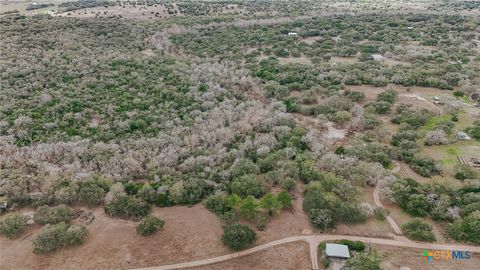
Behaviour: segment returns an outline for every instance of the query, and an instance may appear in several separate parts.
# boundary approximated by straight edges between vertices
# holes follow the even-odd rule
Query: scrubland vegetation
[[[362,223],[375,216],[383,220],[389,211],[360,200],[359,193],[382,184],[382,199],[401,208],[415,218],[402,226],[403,232],[414,240],[435,241],[431,226],[420,219],[427,216],[446,225],[446,234],[458,241],[480,244],[480,186],[478,169],[468,164],[458,165],[453,173],[446,171],[443,162],[425,154],[424,148],[458,144],[457,131],[464,131],[472,137],[471,145],[478,143],[480,130],[477,109],[480,80],[479,17],[455,14],[405,13],[311,14],[330,5],[330,1],[309,6],[309,1],[299,1],[297,6],[281,1],[162,2],[172,17],[152,20],[137,20],[114,16],[83,18],[68,16],[5,14],[0,17],[2,40],[0,92],[0,195],[5,197],[10,208],[35,207],[33,221],[43,227],[33,240],[35,253],[44,253],[84,242],[88,234],[86,226],[71,223],[76,207],[102,207],[108,216],[135,221],[137,233],[145,237],[169,225],[159,217],[151,216],[152,208],[202,203],[221,220],[224,227],[222,242],[234,251],[252,246],[257,238],[255,230],[267,230],[271,218],[293,209],[293,202],[299,200],[310,221],[319,232],[331,230],[338,224]],[[10,213],[1,218],[0,233],[14,239],[27,225],[24,215]],[[65,12],[103,6],[123,6],[126,2],[81,1],[58,4]],[[346,269],[378,269],[379,259],[373,255],[363,255],[347,261]],[[400,162],[405,163],[418,178],[443,176],[448,180],[422,183],[393,169]],[[420,96],[422,87],[432,89],[442,102],[435,105],[433,96]],[[339,140],[326,136],[332,126],[346,134]],[[309,63],[285,63],[286,58],[306,58]],[[459,122],[461,114],[467,114],[467,121]],[[147,1],[146,6],[157,5],[158,1]],[[384,57],[383,62],[373,59],[378,54]],[[465,9],[479,9],[473,3]],[[301,182],[304,193],[296,191]],[[220,15],[228,11],[232,16]]]

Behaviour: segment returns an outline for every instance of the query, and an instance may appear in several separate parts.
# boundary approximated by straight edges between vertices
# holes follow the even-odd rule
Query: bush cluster
[[[165,222],[159,218],[154,216],[146,216],[141,219],[141,221],[137,224],[136,229],[137,233],[143,236],[147,236],[153,234],[159,230],[163,229],[165,225]]]
[[[88,234],[87,230],[84,226],[78,225],[74,225],[70,226],[63,222],[55,224],[48,224],[42,228],[38,234],[33,241],[34,247],[34,253],[41,254],[50,252],[56,250],[61,247],[67,246],[78,245],[83,243],[86,238]]]

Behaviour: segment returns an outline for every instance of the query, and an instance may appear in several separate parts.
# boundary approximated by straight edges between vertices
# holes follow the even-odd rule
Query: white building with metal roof
[[[326,246],[326,255],[329,257],[342,258],[346,259],[350,258],[350,255],[349,250],[347,245],[337,244],[331,244],[327,243]]]

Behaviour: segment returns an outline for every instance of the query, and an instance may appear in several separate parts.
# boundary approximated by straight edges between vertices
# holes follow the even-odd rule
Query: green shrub
[[[410,195],[406,204],[406,206],[405,210],[410,214],[417,217],[424,217],[428,214],[429,210],[429,205],[425,195],[421,194],[413,194],[411,195]]]
[[[138,197],[144,200],[145,202],[150,203],[150,204],[155,202],[157,197],[157,193],[155,189],[149,184],[147,183],[142,186],[136,195]]]
[[[262,199],[261,204],[262,208],[264,208],[270,216],[271,216],[282,208],[282,204],[278,201],[277,197],[270,193],[267,193]]]
[[[249,159],[244,159],[237,162],[232,165],[231,170],[231,174],[233,179],[246,175],[256,174],[260,171],[259,170],[258,166]]]
[[[420,218],[415,218],[401,226],[403,232],[410,238],[415,240],[431,242],[435,241],[435,236],[433,232],[432,231],[432,225],[429,224],[425,222]]]
[[[226,199],[227,196],[224,194],[215,194],[208,197],[207,198],[204,203],[207,208],[211,211],[219,215],[224,214],[222,213],[228,212],[232,210],[231,206],[227,204]]]
[[[378,93],[376,100],[380,102],[387,102],[391,104],[393,104],[397,95],[397,92],[393,90],[387,90],[383,92],[379,94]]]
[[[465,96],[465,93],[461,91],[455,91],[454,90],[453,95],[457,97],[461,97]]]
[[[154,216],[146,216],[142,218],[142,219],[136,227],[136,230],[139,235],[146,236],[150,235],[154,233],[158,230],[160,229],[160,230],[164,228],[165,224],[165,222],[159,218]]]
[[[164,193],[160,193],[155,196],[155,202],[154,200],[155,205],[156,205],[160,207],[166,207],[171,206],[173,205],[173,201],[169,198],[168,194]]]
[[[455,174],[455,178],[461,180],[470,179],[474,179],[478,177],[478,173],[475,169],[470,166],[466,164],[460,164],[454,169],[456,170]]]
[[[143,183],[136,183],[132,181],[131,181],[124,184],[125,191],[127,194],[128,195],[136,195],[140,190],[143,186]]]
[[[74,245],[78,245],[82,244],[84,240],[87,236],[88,235],[88,231],[84,226],[80,225],[72,225],[67,229],[65,237],[65,242],[64,242],[66,246]]]
[[[350,250],[357,251],[364,251],[366,246],[365,245],[363,242],[359,241],[352,241],[347,239],[343,239],[338,241],[339,244],[347,245],[348,246]]]
[[[468,216],[457,220],[452,224],[448,227],[447,231],[450,236],[454,239],[458,241],[471,242],[471,243],[480,244],[480,211],[476,210],[478,211],[473,212]]]
[[[374,254],[365,254],[359,253],[358,255],[347,260],[346,264],[343,266],[342,270],[381,270],[380,263],[380,259]]]
[[[326,257],[322,259],[322,264],[325,269],[327,269],[330,265],[330,259],[327,257]]]
[[[290,177],[286,176],[279,180],[281,188],[285,190],[293,190],[296,184],[296,180]]]
[[[244,217],[250,220],[253,220],[257,214],[259,210],[259,203],[254,197],[250,195],[245,198],[241,203],[239,210],[240,214]]]
[[[318,169],[316,165],[314,160],[303,160],[305,161],[301,161],[298,163],[299,169],[299,174],[300,178],[304,183],[308,183],[314,181],[318,181],[322,179],[322,175],[320,171]]]
[[[106,193],[106,191],[99,182],[95,181],[91,181],[87,182],[84,182],[80,184],[78,195],[79,200],[89,206],[94,206],[98,205],[102,203],[105,197]]]
[[[243,175],[243,176],[236,178],[231,184],[231,189],[232,193],[236,194],[243,198],[251,195],[257,198],[261,196],[266,193],[266,188],[262,183],[257,180],[256,175]]]
[[[314,208],[308,211],[308,215],[313,225],[320,229],[320,230],[324,231],[329,228],[334,226],[336,222],[334,215],[331,210],[325,209]]]
[[[389,112],[390,112],[392,105],[391,103],[384,101],[376,101],[378,102],[374,102],[373,105],[374,108],[376,113],[381,114],[385,114]]]
[[[465,132],[471,136],[473,138],[477,140],[480,140],[480,121],[476,121],[474,125],[465,129]]]
[[[292,204],[292,199],[288,192],[284,191],[282,191],[277,194],[277,199],[279,203],[280,203],[282,208],[285,208],[290,209],[293,207]]]
[[[374,215],[376,219],[381,220],[385,220],[389,213],[388,209],[382,208],[383,207],[378,207],[374,209]]]
[[[356,102],[360,102],[364,100],[365,98],[365,94],[363,92],[353,91],[346,91],[345,93],[347,97],[351,99],[352,101]]]
[[[256,233],[251,229],[247,226],[239,224],[234,224],[232,225],[224,226],[224,232],[222,238],[223,243],[231,249],[235,251],[242,250],[252,245],[256,240]]]
[[[352,115],[350,112],[344,111],[338,111],[331,118],[333,122],[341,124],[344,124],[350,121],[352,117]]]
[[[128,196],[129,195],[118,195],[108,204],[104,207],[105,213],[111,216],[117,216],[126,219],[138,219],[145,216],[149,214],[151,210],[150,205],[141,199]]]
[[[27,217],[19,213],[10,213],[12,214],[7,214],[0,222],[0,234],[4,235],[9,238],[13,238],[23,231],[24,228],[27,224]]]
[[[69,223],[72,218],[74,213],[72,208],[64,205],[60,205],[52,207],[46,206],[42,206],[36,209],[34,216],[34,221],[38,224],[42,225],[49,224],[56,224],[62,222]]]
[[[48,224],[44,227],[41,230],[33,241],[34,247],[34,253],[41,254],[56,250],[57,249],[64,246],[78,245],[83,243],[88,234],[87,230],[84,226],[78,225],[74,225],[69,227],[67,223],[61,222],[57,224]]]

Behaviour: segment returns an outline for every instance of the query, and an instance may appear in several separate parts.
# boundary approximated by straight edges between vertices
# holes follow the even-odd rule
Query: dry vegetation
[[[375,205],[372,194],[375,185],[382,185],[382,200],[400,226],[419,216],[431,225],[436,241],[480,243],[480,184],[477,170],[459,166],[456,155],[478,156],[480,129],[478,118],[480,59],[478,54],[480,26],[478,1],[466,1],[462,4],[446,1],[224,1],[94,1],[62,2],[53,7],[14,12],[5,8],[0,16],[1,45],[0,72],[0,196],[7,204],[6,213],[18,210],[25,215],[57,205],[94,212],[95,220],[85,226],[89,236],[57,232],[55,251],[41,255],[32,254],[33,243],[41,242],[41,226],[26,218],[1,214],[2,239],[0,268],[41,269],[119,269],[167,264],[226,254],[231,251],[222,245],[222,226],[240,223],[238,235],[245,235],[241,248],[290,236],[323,232],[383,236],[393,233],[384,217],[389,213]],[[215,268],[302,269],[309,265],[305,246],[291,244],[211,267]],[[149,214],[165,220],[165,229],[145,238],[134,233],[138,221]],[[65,228],[82,223],[78,218],[61,216]],[[385,269],[401,264],[412,265],[382,256]],[[459,130],[468,133],[473,140],[462,142],[456,140]],[[2,1],[3,6],[18,7],[26,3]],[[226,246],[236,247],[223,238]],[[391,172],[400,163],[399,171]]]

